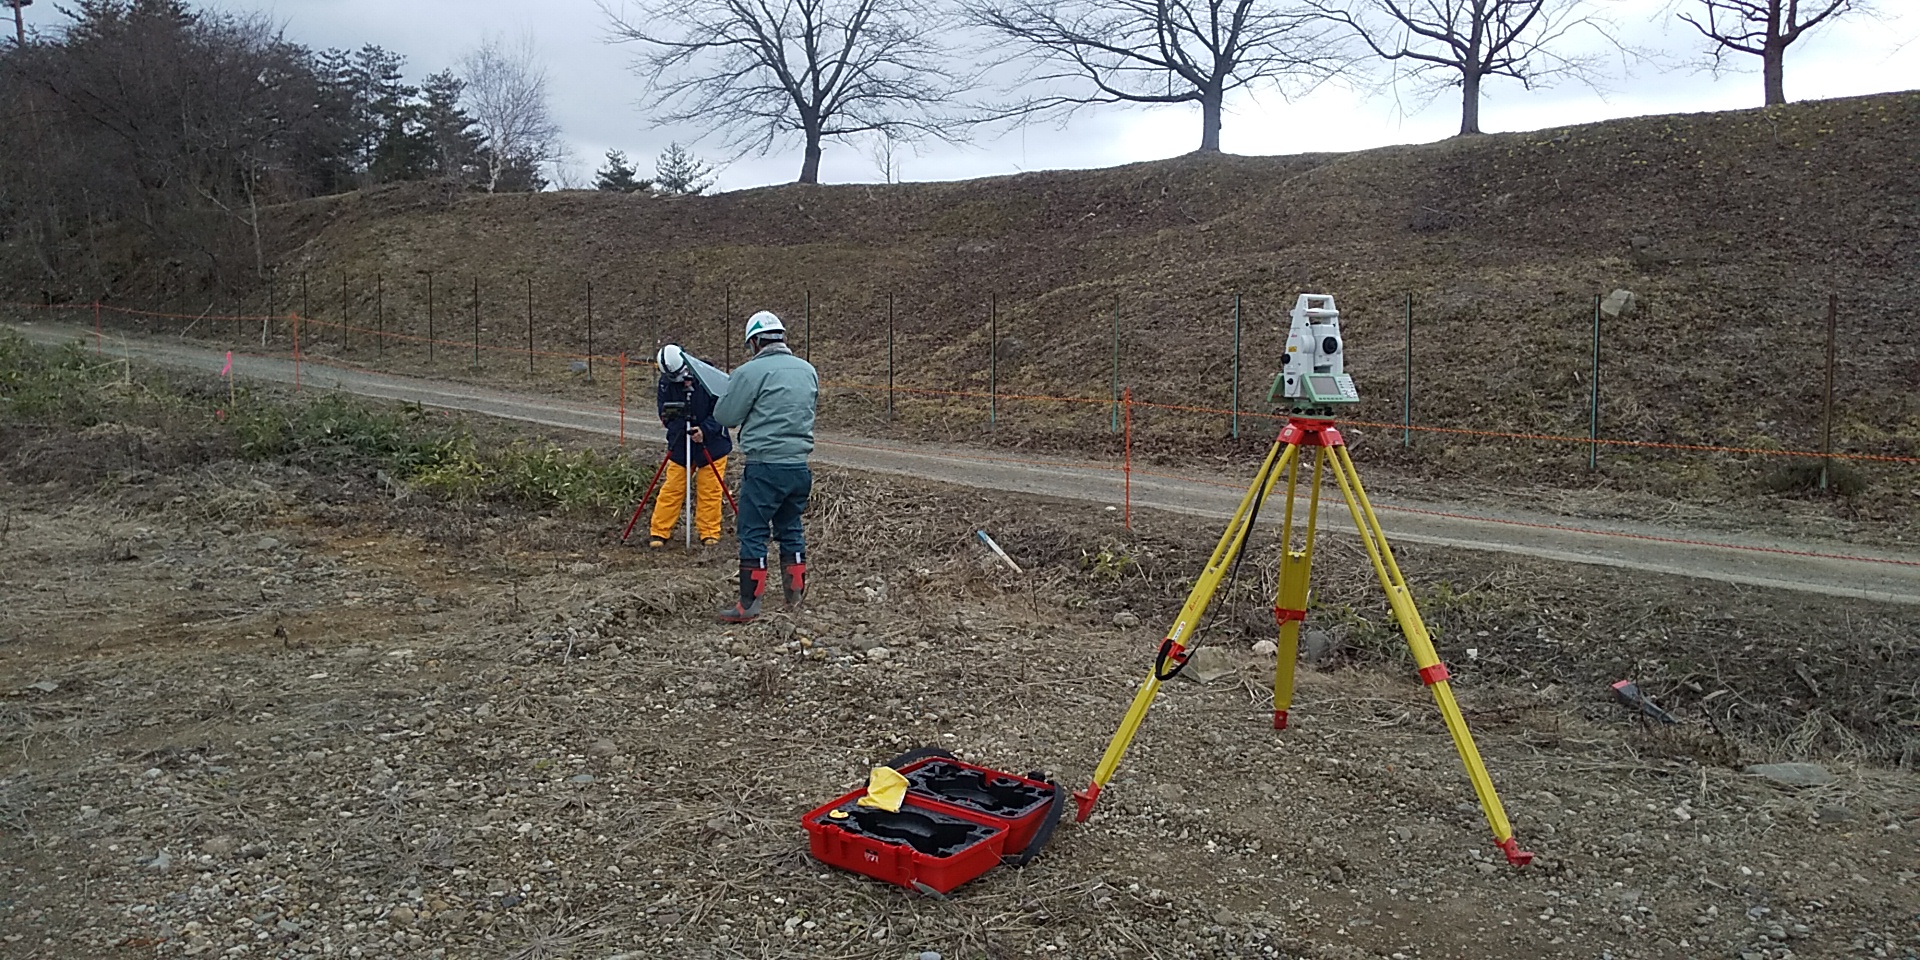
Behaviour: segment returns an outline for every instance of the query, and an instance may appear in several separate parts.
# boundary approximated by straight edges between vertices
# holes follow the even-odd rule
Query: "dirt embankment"
[[[1140,400],[1225,409],[1232,401],[1235,297],[1243,320],[1242,403],[1255,408],[1284,339],[1285,312],[1300,291],[1334,292],[1346,312],[1352,365],[1364,399],[1355,420],[1400,421],[1410,296],[1412,419],[1431,427],[1583,436],[1589,426],[1594,298],[1622,288],[1636,294],[1634,311],[1602,320],[1599,427],[1602,437],[1764,449],[1818,449],[1822,442],[1826,295],[1838,294],[1835,448],[1907,457],[1920,453],[1920,333],[1901,319],[1919,312],[1920,175],[1908,146],[1920,136],[1920,94],[1904,93],[1713,114],[1652,117],[1343,154],[1268,158],[1192,157],[1098,171],[1037,173],[950,184],[770,188],[679,200],[581,193],[478,197],[407,185],[275,210],[276,281],[236,302],[132,272],[107,294],[110,302],[165,302],[186,312],[301,312],[312,321],[306,350],[411,370],[427,366],[423,344],[395,338],[372,359],[367,330],[515,348],[531,337],[541,351],[645,356],[669,338],[720,361],[737,356],[739,318],[764,306],[796,320],[798,338],[832,382],[884,383],[891,313],[898,384],[931,389],[1105,397],[1118,379]],[[1517,480],[1711,502],[1804,492],[1813,480],[1791,460],[1609,449],[1595,472],[1579,446],[1424,433],[1409,449],[1384,443],[1373,457],[1426,480]],[[1113,451],[1108,410],[1092,405],[1004,403],[990,432],[984,402],[907,398],[887,423],[868,393],[831,413],[865,429],[1053,448]],[[1226,440],[1227,417],[1141,409],[1135,426],[1142,453],[1177,458],[1252,455],[1263,439]],[[1842,519],[1894,521],[1913,512],[1911,465],[1850,465],[1864,489],[1831,508]],[[478,378],[519,378],[525,363],[489,355]],[[567,390],[564,358],[544,358],[534,381]],[[435,365],[466,364],[467,350],[442,344]],[[193,335],[257,336],[201,321]],[[268,348],[289,349],[287,330],[274,329]]]

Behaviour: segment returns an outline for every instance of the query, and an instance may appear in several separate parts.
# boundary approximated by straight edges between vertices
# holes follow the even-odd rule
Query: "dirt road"
[[[1920,557],[1840,543],[1787,541],[1751,536],[1711,535],[1644,524],[1581,522],[1577,525],[1550,515],[1473,508],[1471,514],[1439,504],[1376,497],[1390,539],[1634,569],[1662,575],[1691,576],[1751,586],[1920,605]],[[866,471],[911,476],[967,486],[1113,505],[1121,503],[1123,475],[1111,465],[1029,455],[1016,459],[985,451],[822,433],[815,456],[818,461]],[[303,386],[600,434],[616,434],[621,428],[619,410],[444,381],[423,379],[303,362],[297,371]],[[1189,478],[1136,472],[1131,482],[1133,507],[1220,518],[1231,514],[1244,490]],[[111,338],[106,352],[171,367],[218,372],[223,360],[222,351],[175,342]],[[296,367],[290,360],[248,357],[237,366],[242,377],[282,384],[295,383]],[[8,324],[8,328],[36,342],[52,344],[94,338],[91,330],[56,324]],[[626,427],[638,436],[651,436],[651,418],[643,409]],[[1344,510],[1335,502],[1328,529],[1350,531]]]

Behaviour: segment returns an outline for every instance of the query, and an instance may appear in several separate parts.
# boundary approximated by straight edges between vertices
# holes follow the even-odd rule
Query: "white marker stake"
[[[976,531],[976,536],[987,546],[1017,574],[1025,573],[1016,562],[1012,560],[1004,550],[983,530]]]

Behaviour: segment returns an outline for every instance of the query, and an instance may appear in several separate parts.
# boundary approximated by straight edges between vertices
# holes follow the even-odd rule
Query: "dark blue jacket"
[[[717,461],[731,453],[732,443],[729,434],[713,417],[715,399],[696,379],[688,383],[664,377],[659,381],[657,392],[658,413],[667,429],[668,453],[673,462],[686,466],[687,440],[690,419],[699,424],[705,438],[704,444],[695,443],[693,447],[693,467],[698,470],[710,460]],[[685,416],[668,420],[666,404],[686,403]],[[704,445],[704,459],[701,451]]]

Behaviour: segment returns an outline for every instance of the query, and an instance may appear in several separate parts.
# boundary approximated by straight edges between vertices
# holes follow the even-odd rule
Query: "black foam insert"
[[[1053,799],[1053,790],[1001,774],[988,773],[940,760],[921,766],[906,773],[910,790],[954,805],[1008,819],[1017,819],[1043,806]]]
[[[938,858],[948,857],[993,836],[994,828],[937,811],[913,806],[904,806],[897,812],[858,806],[855,801],[838,807],[849,814],[843,819],[822,815],[821,822],[833,824],[850,833],[860,834],[892,842],[908,844],[921,853]]]

